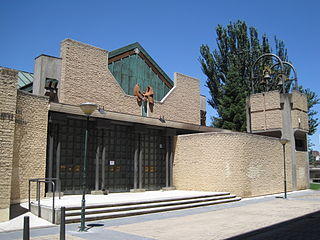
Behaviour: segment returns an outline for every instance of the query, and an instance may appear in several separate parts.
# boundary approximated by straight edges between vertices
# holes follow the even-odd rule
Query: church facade
[[[85,129],[88,125],[88,151],[86,191],[93,194],[112,192],[176,189],[214,191],[229,191],[245,197],[280,192],[282,191],[282,150],[278,135],[261,136],[245,133],[238,133],[205,126],[205,97],[200,95],[200,80],[175,72],[173,79],[169,78],[138,42],[111,52],[70,39],[66,39],[61,42],[60,57],[41,55],[35,59],[35,71],[31,73],[0,67],[0,98],[1,166],[0,175],[3,180],[0,186],[0,220],[8,220],[10,215],[10,205],[25,201],[28,197],[28,180],[35,178],[58,178],[61,182],[61,189],[64,194],[80,194],[82,190],[82,180]],[[306,152],[301,148],[289,147],[288,151],[297,153],[289,155],[288,160],[290,184],[290,190],[307,188],[308,182]],[[86,102],[96,103],[98,107],[87,120],[79,105]],[[299,116],[303,120],[305,109],[299,105],[294,110],[292,117]],[[295,128],[301,128],[298,137],[303,140],[307,130],[300,124]],[[52,191],[48,184],[41,192],[42,196]],[[301,102],[305,101],[304,96],[295,95]],[[281,112],[280,97],[276,110]],[[279,123],[278,132],[285,126]],[[35,189],[31,188],[31,195],[35,196]],[[299,160],[291,160],[297,156]]]

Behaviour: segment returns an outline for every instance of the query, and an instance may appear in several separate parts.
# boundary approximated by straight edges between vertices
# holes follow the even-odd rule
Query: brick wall
[[[161,102],[156,102],[154,108],[154,112],[149,115],[151,117],[159,117],[159,115],[163,115],[167,119],[176,121],[185,122],[196,124],[200,124],[200,85],[199,80],[179,73],[175,73],[174,76],[175,87],[169,93]]]
[[[60,102],[75,105],[85,102],[92,102],[104,106],[106,110],[125,113],[135,115],[141,115],[141,108],[137,103],[135,97],[126,95],[116,80],[108,69],[108,51],[69,39],[62,41],[61,48],[62,67],[61,70],[61,80],[59,92],[59,96]],[[199,80],[180,74],[176,73],[174,77],[175,86],[162,102],[156,102],[153,108],[153,112],[148,115],[151,117],[157,117],[164,115],[164,119],[196,124],[200,124],[200,91]]]
[[[308,113],[307,115],[308,110],[307,101],[307,97],[303,94],[297,91],[293,91],[292,94],[292,109],[293,109],[291,113],[292,123],[292,127],[297,129],[301,129],[307,131],[309,130],[308,121]]]
[[[17,102],[17,109],[14,142],[14,153],[12,175],[12,180],[11,203],[16,203],[28,199],[28,180],[32,178],[44,178],[46,170],[46,158],[47,136],[48,112],[48,98],[27,93],[26,92],[18,91]],[[32,197],[35,197],[36,186],[33,183],[32,188]],[[44,184],[42,190],[42,196],[44,196]]]
[[[225,191],[230,192],[242,197],[248,197],[283,192],[283,159],[282,146],[278,139],[269,137],[240,133],[201,133],[203,134],[185,135],[178,136],[176,144],[174,164],[174,185],[177,189],[184,190],[217,191]],[[286,159],[288,188],[289,192],[292,188],[291,174],[290,144],[286,144]]]
[[[309,130],[308,119],[308,114],[306,112],[299,110],[292,110],[291,112],[292,128],[297,129],[301,129],[305,131],[307,131]]]
[[[60,102],[69,104],[78,105],[84,102],[93,102],[99,105],[104,105],[106,110],[121,112],[125,112],[131,114],[140,114],[140,108],[135,105],[136,102],[135,97],[128,97],[123,91],[108,69],[108,52],[105,50],[72,40],[67,39],[61,42],[61,56],[62,60],[61,79],[59,94]]]
[[[299,109],[306,112],[308,111],[307,100],[306,96],[303,94],[297,91],[293,91],[292,94],[292,100],[293,106],[291,107]]]
[[[0,222],[5,221],[9,219],[10,196],[11,188],[11,182],[12,164],[13,154],[14,132],[15,122],[16,100],[17,92],[16,88],[17,82],[17,71],[12,70],[4,68],[0,68],[0,180],[0,191],[1,195],[0,200]]]
[[[262,111],[265,109],[275,109],[280,108],[280,93],[277,91],[272,91],[270,92],[259,93],[257,94],[251,95],[250,102],[251,100],[251,109],[253,112],[258,111]]]
[[[303,189],[305,189],[309,187],[309,164],[307,160],[308,158],[308,153],[306,152],[296,152],[296,156],[297,174],[297,188],[298,190]]]
[[[45,177],[46,152],[47,132],[48,110],[48,98],[33,95],[21,91],[17,91],[17,71],[5,68],[0,68],[0,162],[0,191],[1,195],[0,200],[0,222],[9,220],[9,214],[10,204],[16,203],[28,198],[28,179],[40,177]],[[33,190],[33,196],[35,195]]]
[[[282,129],[282,122],[281,105],[280,107],[281,99],[281,94],[277,91],[273,91],[269,92],[255,94],[250,96],[251,119],[252,129],[254,131],[259,131],[275,129]],[[292,107],[291,114],[292,128],[297,129],[301,129],[308,132],[307,100],[305,95],[297,91],[294,91],[290,94]]]
[[[273,92],[268,92],[256,94],[250,96],[251,120],[252,130],[254,131],[276,129],[282,128],[282,117],[280,103],[280,93],[277,91],[271,91]]]

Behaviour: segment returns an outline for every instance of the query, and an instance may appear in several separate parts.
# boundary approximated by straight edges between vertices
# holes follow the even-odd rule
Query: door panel
[[[166,149],[165,142],[165,138],[161,129],[146,129],[144,133],[134,132],[134,126],[121,125],[112,123],[99,119],[100,123],[98,128],[97,119],[91,118],[89,122],[87,169],[86,182],[87,193],[95,190],[96,176],[96,156],[99,155],[99,190],[102,189],[102,156],[105,156],[104,169],[104,180],[105,184],[104,189],[113,192],[119,192],[128,191],[133,188],[134,168],[134,151],[136,146],[135,141],[139,141],[138,148],[142,150],[142,187],[148,190],[152,190],[159,189],[165,185],[165,155]],[[59,172],[62,190],[66,194],[82,194],[82,172],[84,148],[84,140],[86,124],[85,118],[81,118],[65,114],[55,113],[50,113],[52,119],[49,123],[49,130],[54,140],[54,145],[52,170],[51,177],[57,177],[55,173]],[[57,170],[56,157],[56,150],[59,141],[60,143],[60,165]]]
[[[142,137],[141,148],[142,146],[144,154],[143,171],[144,174],[143,179],[143,187],[148,190],[156,190],[160,189],[165,186],[165,150],[164,137],[161,130],[152,129],[148,129],[147,133]]]

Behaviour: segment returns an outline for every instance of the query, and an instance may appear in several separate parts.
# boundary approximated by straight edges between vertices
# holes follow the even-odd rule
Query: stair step
[[[183,204],[203,202],[219,200],[235,198],[237,196],[233,195],[228,195],[226,196],[202,197],[203,198],[191,198],[180,200],[170,200],[159,202],[154,202],[148,203],[129,205],[115,205],[102,207],[92,208],[86,209],[86,215],[102,213],[116,212],[123,211],[136,210],[141,209],[170,206],[175,205],[181,205]],[[70,210],[67,207],[66,212],[66,216],[71,216],[80,215],[81,213],[81,208],[76,210]]]
[[[194,203],[189,203],[170,206],[155,207],[151,208],[147,208],[131,210],[114,212],[104,213],[98,213],[87,215],[86,216],[86,221],[102,220],[103,219],[116,218],[136,215],[140,215],[144,214],[161,212],[168,211],[197,207],[206,206],[218,204],[234,202],[242,199],[239,197],[230,197],[232,198],[227,198],[219,200],[215,200],[205,201]],[[66,219],[66,223],[71,223],[80,222],[80,215],[76,215],[78,216],[67,216]]]
[[[213,197],[225,196],[229,196],[231,194],[228,192],[224,192],[222,193],[212,194],[208,194],[196,196],[192,196],[172,198],[153,199],[151,200],[142,200],[144,201],[139,200],[127,202],[112,203],[95,205],[88,205],[86,206],[86,210],[88,209],[99,208],[116,207],[121,206],[140,205],[145,204],[158,203],[172,201],[178,201],[192,199],[206,198]],[[76,206],[74,207],[68,207],[67,206],[66,211],[73,210],[81,210],[81,206]]]

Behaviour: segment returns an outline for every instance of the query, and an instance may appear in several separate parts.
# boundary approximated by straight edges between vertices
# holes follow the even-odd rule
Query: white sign
[[[115,161],[109,161],[109,165],[111,166],[115,165]]]

